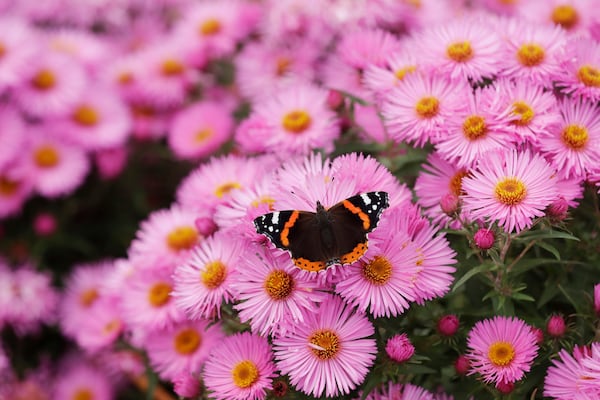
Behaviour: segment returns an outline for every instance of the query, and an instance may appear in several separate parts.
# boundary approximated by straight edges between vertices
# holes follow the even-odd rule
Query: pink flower
[[[453,314],[443,315],[438,321],[437,324],[437,328],[440,333],[445,336],[453,336],[458,332],[460,322],[457,316]]]
[[[272,350],[270,345],[266,338],[253,335],[248,332],[244,332],[225,338],[212,351],[209,358],[205,363],[203,376],[205,385],[211,393],[211,397],[221,400],[265,399],[267,395],[267,390],[272,389],[272,381],[276,376]]]
[[[520,380],[530,369],[538,350],[535,337],[530,326],[518,318],[497,316],[493,318],[477,322],[469,334],[467,340],[469,351],[467,355],[470,362],[470,374],[479,373],[486,383],[513,383]]]
[[[571,0],[567,1],[559,0],[548,0],[544,1],[520,1],[517,7],[518,15],[528,20],[533,24],[551,26],[558,26],[574,36],[577,35],[587,34],[588,29],[593,15],[591,11],[593,2],[589,0]]]
[[[0,58],[0,93],[3,93],[5,89],[17,85],[26,78],[26,74],[22,73],[27,70],[27,66],[35,57],[39,49],[33,31],[29,25],[24,19],[4,14],[0,22],[0,38],[1,36],[0,46],[2,55]]]
[[[591,351],[575,347],[572,355],[563,349],[558,352],[559,358],[552,360],[552,364],[547,370],[544,382],[544,395],[555,399],[566,400],[577,400],[581,399],[590,400],[600,396],[600,388],[597,387],[597,382],[589,386],[584,384],[589,380],[595,382],[583,365],[583,362],[591,357]],[[598,354],[598,343],[591,344],[596,350],[596,354]]]
[[[386,55],[383,65],[369,64],[364,72],[363,79],[363,83],[367,90],[371,92],[379,103],[381,102],[393,88],[399,84],[407,75],[414,73],[418,70],[421,64],[421,58],[416,56],[417,48],[414,40],[409,40],[405,39],[402,43],[402,48],[398,51]]]
[[[488,250],[493,247],[495,240],[495,236],[494,232],[490,229],[484,228],[479,228],[472,238],[475,244],[479,249],[484,250]]]
[[[61,399],[83,399],[106,400],[113,400],[114,397],[113,386],[108,377],[105,373],[84,359],[71,359],[60,368],[61,373],[56,376],[52,390],[52,398]]]
[[[596,284],[594,287],[594,309],[596,313],[596,314],[600,315],[600,284]]]
[[[388,339],[385,346],[386,354],[394,361],[398,363],[402,363],[407,361],[414,355],[415,349],[407,335],[404,333],[402,334],[398,334]]]
[[[464,206],[468,211],[473,219],[482,219],[496,221],[507,232],[519,231],[531,227],[534,218],[543,216],[545,208],[555,199],[557,194],[555,172],[541,156],[526,151],[520,153],[514,150],[504,153],[491,153],[479,163],[477,168],[468,176],[463,179],[462,186],[466,193],[463,197]]]
[[[118,146],[113,148],[100,149],[94,153],[94,158],[95,164],[102,179],[112,179],[118,176],[124,169],[126,165],[128,157],[128,152],[126,146]]]
[[[35,233],[39,236],[49,236],[55,233],[58,227],[58,223],[56,218],[54,214],[47,212],[39,212],[35,217],[33,222],[33,226]]]
[[[552,315],[547,322],[546,328],[548,335],[554,338],[559,338],[564,336],[566,332],[567,328],[565,321],[563,317],[559,315]]]
[[[26,200],[29,198],[33,191],[33,183],[29,177],[21,159],[21,163],[14,163],[4,168],[0,168],[0,218],[2,218],[19,213]]]
[[[600,44],[594,39],[577,37],[569,41],[566,46],[564,60],[562,64],[563,68],[560,73],[555,78],[556,84],[560,87],[562,92],[576,96],[582,96],[589,100],[597,102],[600,98]]]
[[[389,382],[376,391],[372,391],[364,400],[390,400],[394,399],[409,400],[440,400],[430,392],[423,388],[409,383],[405,384]]]
[[[303,323],[296,324],[294,331],[273,340],[277,367],[282,373],[288,375],[293,386],[304,393],[317,397],[324,395],[330,397],[348,393],[362,383],[371,366],[373,365],[377,351],[375,340],[369,337],[374,333],[374,328],[364,314],[355,312],[338,297],[330,296],[316,312],[306,314]],[[304,368],[297,368],[300,364]]]
[[[25,127],[22,118],[14,107],[8,106],[0,106],[0,140],[3,144],[0,150],[0,170],[5,168],[19,156],[26,138]]]

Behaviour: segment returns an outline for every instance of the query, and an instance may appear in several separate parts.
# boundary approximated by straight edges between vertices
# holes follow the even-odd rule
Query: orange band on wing
[[[312,272],[317,272],[322,270],[326,268],[326,263],[322,261],[311,261],[304,258],[296,258],[292,260],[296,266],[301,269]]]
[[[295,210],[294,210],[284,225],[284,226],[281,232],[280,239],[283,246],[288,247],[289,247],[289,238],[288,238],[290,227],[291,229],[299,217],[299,211]]]
[[[340,259],[341,264],[350,264],[360,259],[364,255],[367,250],[368,246],[368,241],[363,243],[358,243],[352,251],[341,256]]]
[[[345,199],[342,203],[346,209],[347,209],[358,216],[361,219],[363,227],[364,230],[368,230],[370,226],[370,220],[369,216],[365,213],[358,207],[354,205],[349,201]]]

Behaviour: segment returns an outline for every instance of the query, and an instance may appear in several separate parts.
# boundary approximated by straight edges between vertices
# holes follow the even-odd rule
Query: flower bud
[[[563,337],[566,331],[566,326],[565,321],[563,317],[559,315],[554,315],[550,317],[547,323],[546,329],[548,333],[551,337],[558,338]]]
[[[447,193],[441,198],[440,202],[440,206],[442,210],[446,215],[451,216],[457,212],[459,208],[459,197],[451,193]]]
[[[187,372],[183,372],[174,378],[173,383],[174,385],[173,389],[177,395],[187,398],[193,398],[197,397],[200,393],[201,388],[199,379],[193,376]]]
[[[533,327],[531,329],[536,338],[536,342],[539,346],[540,345],[544,342],[544,334],[541,328]]]
[[[475,244],[479,249],[483,250],[487,250],[491,248],[494,244],[495,240],[495,236],[492,230],[485,228],[480,228],[475,234],[473,238]]]
[[[594,309],[597,315],[600,315],[600,284],[596,284],[594,287]]]
[[[39,213],[35,218],[33,223],[33,227],[35,232],[38,236],[48,236],[52,234],[56,231],[57,227],[57,223],[56,219],[52,214],[48,213]]]
[[[464,355],[459,355],[457,359],[455,360],[454,365],[457,374],[460,375],[465,375],[468,373],[470,366],[470,362],[468,358]]]
[[[458,316],[451,314],[442,317],[438,320],[437,327],[438,331],[444,336],[453,336],[458,331],[459,325],[459,321]]]
[[[567,215],[568,208],[568,204],[564,197],[560,196],[559,198],[549,205],[546,211],[549,217],[556,221],[561,221],[565,219]]]
[[[398,334],[388,339],[386,346],[386,352],[389,357],[394,361],[400,363],[404,362],[408,360],[414,355],[415,349],[410,340],[406,334]]]
[[[216,225],[212,219],[208,217],[200,217],[195,220],[195,224],[196,228],[201,235],[204,236],[208,236],[215,232],[217,230],[217,226]]]
[[[503,394],[507,394],[511,393],[514,389],[514,382],[509,382],[501,381],[496,384],[496,388],[499,392]]]

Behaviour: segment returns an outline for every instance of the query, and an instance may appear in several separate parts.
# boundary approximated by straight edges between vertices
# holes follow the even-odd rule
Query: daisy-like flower
[[[345,32],[337,46],[336,50],[343,62],[358,70],[362,71],[369,65],[383,66],[386,58],[388,54],[396,52],[400,49],[400,44],[397,38],[391,33],[381,29],[358,28],[349,32]]]
[[[566,42],[566,33],[559,27],[545,26],[533,24],[523,20],[507,19],[504,26],[500,26],[501,35],[505,38],[505,42],[500,52],[501,68],[500,75],[512,78],[521,78],[544,87],[550,87],[551,79],[561,72],[560,61],[562,52]]]
[[[67,143],[54,135],[48,134],[47,131],[54,128],[48,127],[44,128],[32,127],[24,151],[25,164],[32,183],[36,191],[43,196],[52,198],[71,193],[82,184],[90,169],[90,161],[87,155],[80,147]]]
[[[196,321],[184,321],[166,328],[149,332],[144,345],[153,368],[164,379],[172,379],[184,372],[192,372],[199,371],[210,353],[214,348],[224,337],[219,323],[210,325],[209,320],[198,320]]]
[[[535,1],[520,1],[517,7],[518,15],[535,23],[540,24],[544,24],[550,26],[555,25],[560,27],[571,34],[587,34],[588,27],[590,26],[593,13],[589,12],[593,7],[593,1],[587,0],[537,0]]]
[[[498,316],[493,318],[477,322],[469,334],[467,340],[469,351],[467,355],[470,362],[470,374],[479,373],[486,383],[513,383],[520,380],[530,369],[538,350],[536,342],[536,337],[530,326],[518,318]]]
[[[550,91],[546,91],[542,86],[530,83],[521,79],[516,80],[508,79],[497,79],[496,84],[500,91],[501,102],[510,108],[510,117],[509,126],[513,131],[514,139],[519,143],[528,142],[536,145],[540,136],[552,126],[560,121],[560,116],[558,112],[556,98]]]
[[[511,132],[508,122],[510,109],[500,101],[497,88],[488,87],[477,90],[472,94],[468,92],[463,93],[463,106],[456,110],[453,116],[447,120],[446,125],[448,132],[439,139],[434,140],[435,146],[439,154],[444,158],[462,168],[469,168],[488,151],[499,150],[513,147]]]
[[[83,315],[76,321],[77,327],[64,326],[70,330],[63,330],[65,335],[71,338],[77,343],[79,347],[90,353],[96,353],[101,350],[109,348],[118,338],[122,332],[125,326],[122,317],[118,299],[114,297],[100,297],[89,309],[87,313]],[[69,323],[74,323],[72,319]]]
[[[290,154],[306,154],[316,148],[321,148],[328,152],[332,151],[334,140],[338,138],[340,131],[339,122],[334,112],[327,107],[327,92],[309,83],[297,82],[276,93],[270,98],[263,99],[255,104],[251,118],[263,121],[265,128],[261,133],[261,138],[265,141],[264,145],[265,151],[273,151],[283,155]],[[236,139],[242,148],[246,146],[240,142],[240,137],[236,134]]]
[[[22,109],[31,114],[38,117],[55,116],[64,114],[74,106],[84,92],[87,79],[83,66],[70,57],[59,53],[46,52],[43,57],[36,57],[24,67],[22,74],[23,78],[15,88],[15,98]]]
[[[109,56],[114,49],[110,46],[108,41],[102,40],[100,36],[92,34],[93,33],[82,30],[64,28],[53,32],[49,32],[44,42],[48,50],[59,53],[63,53],[73,58],[75,61],[80,63],[92,74],[96,72],[99,66],[103,65],[108,60]]]
[[[106,374],[98,368],[94,366],[88,361],[82,358],[68,360],[62,367],[54,382],[52,390],[52,398],[59,399],[77,399],[114,400],[113,385]]]
[[[243,332],[223,339],[219,345],[214,348],[205,364],[203,376],[206,387],[211,392],[211,396],[219,400],[226,400],[265,399],[268,390],[272,389],[272,381],[276,376],[272,350],[266,338]]]
[[[590,101],[597,102],[600,98],[600,44],[595,39],[578,37],[568,41],[565,47],[565,55],[563,58],[562,69],[559,75],[553,78],[558,86],[561,87],[562,92],[576,96],[582,96]]]
[[[422,58],[423,68],[433,73],[445,76],[452,80],[462,80],[471,79],[478,82],[485,77],[491,77],[495,75],[500,61],[500,51],[501,45],[499,36],[483,19],[474,17],[455,19],[440,25],[436,25],[421,32],[416,42],[423,51]]]
[[[25,127],[22,118],[14,108],[9,106],[0,106],[0,140],[3,144],[0,150],[0,171],[20,155],[25,137]]]
[[[420,73],[415,73],[406,76],[388,95],[382,103],[382,112],[384,119],[384,123],[391,137],[398,142],[405,141],[421,147],[430,139],[440,137],[446,130],[445,123],[462,104],[463,98],[457,94],[465,94],[468,89],[467,84],[462,81],[452,82],[436,75],[427,75]]]
[[[173,278],[174,284],[173,296],[176,304],[191,319],[205,318],[220,317],[220,307],[222,303],[229,303],[234,299],[232,287],[243,252],[242,242],[221,232],[217,232],[205,240],[195,249],[187,260],[176,267]]]
[[[317,397],[323,396],[334,397],[348,393],[362,383],[371,366],[373,365],[377,351],[375,339],[369,337],[374,334],[374,328],[364,314],[355,312],[338,297],[330,296],[321,305],[317,311],[306,315],[303,323],[296,324],[293,332],[273,340],[277,367],[284,374],[288,375],[293,386],[304,393]]]
[[[472,170],[469,175],[462,180],[462,187],[466,194],[462,196],[464,207],[469,212],[472,219],[479,219],[495,221],[507,232],[518,232],[531,226],[535,217],[540,217],[544,215],[544,210],[557,196],[555,171],[539,154],[533,154],[529,151],[519,152],[513,150],[506,152],[493,152],[480,161],[476,169]]]
[[[306,316],[316,311],[318,303],[325,300],[326,295],[319,291],[323,287],[315,280],[309,280],[293,264],[288,253],[282,252],[275,253],[269,251],[262,246],[255,245],[246,251],[247,256],[241,259],[235,282],[231,283],[240,302],[233,307],[238,311],[241,322],[249,322],[253,332],[263,335],[270,334],[276,335],[283,334],[288,330],[293,330],[296,324],[305,322]]]
[[[38,48],[35,37],[31,29],[24,20],[16,17],[11,17],[3,16],[0,22],[0,54],[0,94],[7,88],[11,87],[19,83],[25,78],[23,72],[36,54]]]
[[[559,351],[557,359],[552,360],[552,364],[548,369],[544,381],[544,396],[562,400],[592,399],[600,395],[600,388],[585,388],[585,382],[593,379],[583,367],[582,362],[591,357],[591,351],[584,347],[575,346],[572,356],[568,351],[563,349]],[[600,350],[597,343],[593,343],[597,350]]]
[[[561,120],[559,124],[554,125],[542,133],[539,139],[539,147],[559,173],[566,178],[575,177],[583,180],[588,173],[597,167],[597,161],[600,157],[600,116],[598,107],[593,103],[579,99],[564,99],[559,105]]]
[[[170,209],[165,209],[153,212],[146,220],[142,222],[134,240],[132,241],[129,251],[129,259],[141,268],[165,268],[171,270],[178,264],[186,259],[194,248],[203,239],[195,224],[196,213],[173,204]]]
[[[221,145],[227,141],[232,133],[233,127],[233,119],[231,115],[231,111],[220,103],[209,101],[203,101],[188,106],[177,113],[173,118],[167,137],[168,145],[177,157],[184,159],[194,159],[208,156],[217,150]]]
[[[90,151],[123,145],[128,138],[131,127],[131,123],[128,110],[123,102],[113,90],[107,87],[92,86],[69,108],[64,118],[59,123],[61,132],[65,139],[85,149]]]

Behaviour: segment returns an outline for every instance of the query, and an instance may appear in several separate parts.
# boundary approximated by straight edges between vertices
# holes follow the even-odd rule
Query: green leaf
[[[472,268],[463,275],[454,285],[452,289],[452,292],[454,292],[465,283],[474,276],[482,272],[484,272],[490,270],[492,266],[489,264],[485,263],[473,268]]]
[[[513,277],[526,272],[541,265],[550,264],[556,264],[558,260],[547,258],[528,258],[524,259],[521,259],[514,267],[511,272],[511,276]]]
[[[517,293],[510,294],[512,298],[517,300],[528,301],[534,302],[535,300],[533,297],[523,293],[517,292]]]
[[[561,259],[559,251],[553,246],[548,243],[539,241],[541,242],[539,242],[536,243],[537,246],[553,254],[556,259],[559,260]]]
[[[553,284],[545,284],[544,286],[544,290],[539,298],[537,303],[537,307],[539,308],[543,306],[548,302],[554,298],[560,291],[557,285]]]
[[[519,241],[529,241],[535,239],[563,239],[579,241],[581,240],[577,237],[572,235],[566,232],[557,231],[553,230],[545,230],[541,231],[531,231],[525,232],[514,237],[514,240]]]

